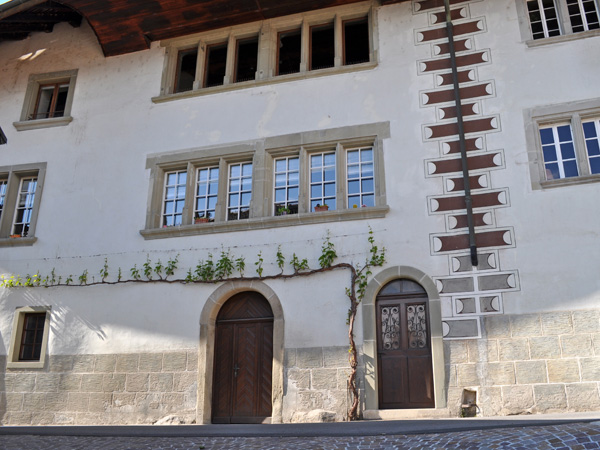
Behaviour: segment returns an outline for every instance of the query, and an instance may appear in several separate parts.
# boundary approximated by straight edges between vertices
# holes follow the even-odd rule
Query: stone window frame
[[[600,182],[600,174],[590,174],[586,147],[583,132],[582,121],[600,117],[600,98],[585,101],[536,107],[525,110],[524,115],[527,149],[532,189],[539,190],[563,186],[576,185]],[[540,133],[540,127],[551,125],[555,125],[570,122],[572,130],[578,167],[580,175],[576,177],[564,178],[552,180],[546,180]]]
[[[16,308],[13,321],[13,325],[7,362],[7,368],[12,369],[43,369],[46,361],[51,315],[51,306],[27,306]],[[25,316],[30,313],[46,313],[40,357],[39,361],[19,361],[19,355],[23,331]]]
[[[516,4],[519,26],[522,39],[528,47],[536,47],[554,44],[555,43],[572,41],[596,36],[600,36],[600,29],[573,33],[570,21],[566,0],[554,0],[560,24],[561,35],[557,36],[547,37],[539,39],[533,39],[532,33],[529,20],[529,15],[527,5],[527,0],[518,0]],[[595,0],[599,9],[600,7],[600,0]]]
[[[0,217],[0,247],[31,246],[37,241],[35,234],[45,177],[46,167],[46,163],[35,163],[33,164],[28,164],[0,167],[0,179],[8,180],[4,205],[2,213]],[[33,176],[37,177],[37,184],[29,228],[29,232],[27,236],[15,238],[10,238],[15,217],[20,185],[23,178],[31,177]]]
[[[150,172],[150,183],[145,228],[139,232],[146,239],[153,239],[303,225],[385,217],[389,209],[386,201],[383,153],[383,140],[390,137],[390,122],[377,123],[298,133],[215,147],[196,148],[180,152],[152,155],[148,157],[146,167]],[[351,209],[339,206],[345,206],[345,158],[336,157],[336,168],[339,181],[337,187],[338,209],[324,212],[310,212],[309,199],[309,185],[308,154],[325,148],[334,149],[341,154],[346,150],[368,143],[374,150],[375,206]],[[275,216],[273,210],[274,190],[273,163],[277,156],[299,154],[301,171],[300,178],[301,203],[298,214]],[[226,220],[228,183],[228,168],[230,163],[253,162],[252,193],[249,218],[240,220]],[[198,168],[219,166],[218,196],[214,222],[195,224],[193,216],[195,207],[195,176]],[[187,170],[186,202],[183,213],[183,222],[182,226],[162,227],[161,222],[165,174],[176,170]]]
[[[160,45],[165,48],[165,58],[161,83],[160,95],[152,98],[155,103],[269,84],[370,69],[378,65],[377,16],[376,1],[367,1],[350,5],[313,11],[200,33],[183,38],[177,38],[161,41]],[[335,30],[335,58],[334,67],[315,70],[309,70],[309,27],[333,21]],[[369,62],[349,65],[343,65],[343,25],[345,21],[358,19],[366,16],[369,26]],[[276,43],[280,32],[286,32],[296,28],[301,30],[301,54],[300,72],[277,76],[278,64]],[[237,41],[259,36],[256,80],[234,83],[234,73]],[[206,58],[205,52],[208,46],[224,42],[228,43],[226,70],[223,85],[208,87],[203,87]],[[192,90],[174,93],[178,67],[179,55],[181,51],[188,51],[196,46],[198,50],[198,56],[196,68],[196,77]]]
[[[336,209],[331,211],[350,210],[347,206],[348,201],[347,184],[347,163],[346,156],[348,151],[369,147],[373,148],[374,160],[375,198],[375,207],[386,205],[382,201],[380,189],[377,185],[381,185],[381,180],[383,176],[381,145],[373,136],[366,136],[339,140],[330,142],[307,143],[300,145],[271,149],[267,149],[267,159],[266,166],[268,173],[272,174],[266,192],[271,215],[275,215],[274,204],[274,175],[275,171],[274,163],[277,158],[288,156],[299,156],[300,162],[298,213],[302,214],[306,213],[312,214],[310,202],[310,154],[334,152],[336,157]],[[265,215],[269,215],[268,209]]]
[[[73,118],[71,112],[78,69],[64,71],[40,74],[31,74],[29,78],[22,110],[19,122],[13,122],[14,127],[20,131],[61,126],[65,126],[72,122]],[[40,89],[43,85],[61,83],[68,83],[69,87],[63,117],[58,117],[38,119],[29,119],[35,109]]]

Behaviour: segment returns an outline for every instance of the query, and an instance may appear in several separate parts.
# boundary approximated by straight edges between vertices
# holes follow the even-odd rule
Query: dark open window
[[[28,313],[24,315],[23,329],[19,354],[19,361],[39,361],[41,356],[41,351],[46,317],[46,313]]]
[[[69,89],[69,83],[62,82],[60,83],[48,84],[40,86],[34,112],[30,119],[41,119],[57,117],[63,117],[64,115],[68,91]]]
[[[181,50],[178,54],[177,68],[175,84],[175,92],[182,92],[192,90],[194,81],[195,80],[198,52],[196,48],[193,49]]]
[[[333,23],[311,27],[310,32],[310,70],[314,70],[332,67],[334,67],[335,49],[334,27]]]
[[[222,44],[208,45],[206,53],[206,58],[204,83],[204,87],[207,87],[223,85],[226,67],[227,49],[227,43],[220,43]]]
[[[278,68],[277,75],[296,73],[300,72],[301,50],[301,29],[278,33]]]
[[[369,56],[370,52],[369,45],[369,30],[367,18],[360,18],[362,19],[346,21],[343,24],[343,64],[346,65],[358,64],[360,63],[369,62]]]
[[[241,82],[255,79],[256,77],[258,54],[258,36],[246,39],[237,40],[235,77],[234,82]]]

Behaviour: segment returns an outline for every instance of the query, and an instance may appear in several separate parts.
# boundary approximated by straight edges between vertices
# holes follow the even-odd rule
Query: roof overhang
[[[362,0],[62,0],[58,1],[38,0],[13,0],[0,6],[0,41],[24,39],[32,32],[40,31],[51,32],[54,25],[60,22],[67,22],[74,26],[79,26],[82,17],[86,19],[95,33],[105,56],[113,56],[148,49],[151,42],[224,27],[268,19],[318,9],[356,3]],[[382,0],[382,4],[397,3],[408,0]]]

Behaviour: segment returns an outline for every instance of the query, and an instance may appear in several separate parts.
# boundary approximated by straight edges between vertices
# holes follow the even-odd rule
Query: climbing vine
[[[254,263],[256,276],[245,277],[246,262],[243,257],[235,258],[229,249],[222,248],[216,261],[210,252],[205,260],[200,260],[196,266],[188,269],[184,278],[175,278],[175,273],[178,268],[179,254],[164,263],[160,260],[153,262],[148,255],[140,268],[135,264],[129,270],[130,278],[124,278],[122,267],[117,268],[116,280],[110,280],[110,275],[108,259],[104,259],[103,266],[98,270],[98,279],[86,269],[77,277],[70,273],[67,277],[57,276],[54,267],[49,275],[42,277],[39,272],[33,275],[0,277],[0,287],[8,288],[25,287],[41,287],[50,288],[54,287],[108,285],[131,283],[211,283],[240,280],[255,280],[286,279],[309,276],[319,273],[342,269],[349,270],[351,277],[350,286],[344,290],[350,302],[346,322],[348,326],[350,374],[348,380],[347,387],[351,397],[351,403],[347,416],[348,420],[358,420],[359,397],[356,378],[358,364],[356,344],[354,340],[354,327],[358,308],[364,297],[372,268],[382,266],[385,262],[385,248],[380,248],[376,243],[372,229],[369,229],[368,242],[369,248],[367,257],[363,264],[335,263],[338,256],[328,234],[322,243],[321,254],[318,258],[319,267],[310,269],[307,258],[301,258],[294,253],[288,263],[294,273],[284,273],[286,259],[279,245],[276,254],[276,264],[280,272],[272,275],[264,275],[264,258],[260,250]],[[80,284],[73,283],[75,278]]]

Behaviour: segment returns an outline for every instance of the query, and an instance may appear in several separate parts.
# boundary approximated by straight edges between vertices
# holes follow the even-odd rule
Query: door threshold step
[[[421,409],[396,409],[374,410],[365,410],[362,417],[366,420],[399,420],[422,419],[447,418],[452,418],[451,414],[448,408],[442,408],[438,409],[432,408],[425,408]]]

